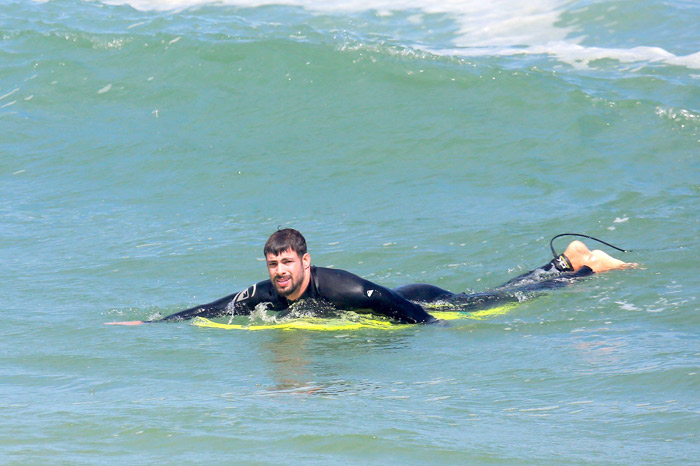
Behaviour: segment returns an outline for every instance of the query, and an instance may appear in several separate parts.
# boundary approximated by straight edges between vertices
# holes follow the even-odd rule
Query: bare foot
[[[614,270],[618,270],[638,267],[638,263],[627,263],[615,258],[600,250],[590,251],[583,242],[576,240],[569,244],[564,253],[571,263],[574,270],[578,270],[584,266],[588,266],[596,273]]]
[[[615,258],[600,250],[593,250],[587,258],[585,265],[587,265],[596,273],[598,273],[613,270],[619,270],[638,267],[638,263],[627,263]]]

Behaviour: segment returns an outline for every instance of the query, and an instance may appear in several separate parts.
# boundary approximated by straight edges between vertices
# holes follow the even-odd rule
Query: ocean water
[[[700,5],[695,1],[475,0],[344,1],[66,0],[43,2],[0,0],[0,315],[0,464],[691,464],[700,456],[700,319],[698,315],[700,233]],[[484,290],[550,260],[549,238],[565,231],[593,235],[629,250],[620,257],[641,264],[639,269],[606,273],[519,305],[505,314],[441,325],[338,332],[276,331],[250,332],[200,328],[184,323],[126,327],[104,326],[105,321],[153,318],[227,295],[265,278],[261,244],[281,224],[304,232],[315,265],[343,268],[390,287],[421,281],[457,291]]]

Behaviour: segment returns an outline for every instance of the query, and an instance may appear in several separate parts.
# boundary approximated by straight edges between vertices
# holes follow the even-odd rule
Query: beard
[[[287,297],[295,293],[300,287],[303,282],[303,276],[300,280],[296,281],[290,275],[288,285],[284,287],[280,287],[278,284],[278,278],[272,281],[275,289],[280,296]]]

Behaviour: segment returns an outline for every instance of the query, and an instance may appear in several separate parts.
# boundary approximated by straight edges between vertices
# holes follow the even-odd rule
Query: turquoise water
[[[449,2],[415,0],[398,7],[379,1],[202,2],[191,0],[0,2],[0,279],[3,302],[0,341],[0,462],[7,464],[224,464],[688,464],[700,455],[700,318],[697,313],[700,191],[700,8],[696,2],[627,1]],[[103,326],[105,321],[146,319],[225,296],[264,278],[261,244],[278,225],[293,226],[306,234],[314,264],[347,269],[387,286],[426,281],[456,291],[487,289],[549,260],[549,238],[564,231],[587,233],[632,250],[622,258],[642,264],[640,269],[608,273],[520,305],[506,314],[436,326],[409,326],[395,331],[309,332],[247,332],[197,328],[186,323],[127,327]]]

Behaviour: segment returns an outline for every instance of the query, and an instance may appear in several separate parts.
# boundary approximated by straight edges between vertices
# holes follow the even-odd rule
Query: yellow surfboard
[[[346,318],[342,316],[332,318],[304,317],[292,319],[285,321],[277,321],[266,323],[237,324],[233,323],[220,323],[201,317],[197,317],[192,320],[192,324],[199,327],[232,330],[246,330],[250,331],[269,330],[299,330],[322,331],[340,331],[362,329],[375,329],[388,330],[404,328],[409,324],[402,324],[394,322],[384,317],[371,315],[356,315],[351,318]],[[450,321],[466,319],[473,320],[480,320],[504,314],[516,305],[513,304],[475,312],[445,311],[428,311],[437,319]]]

